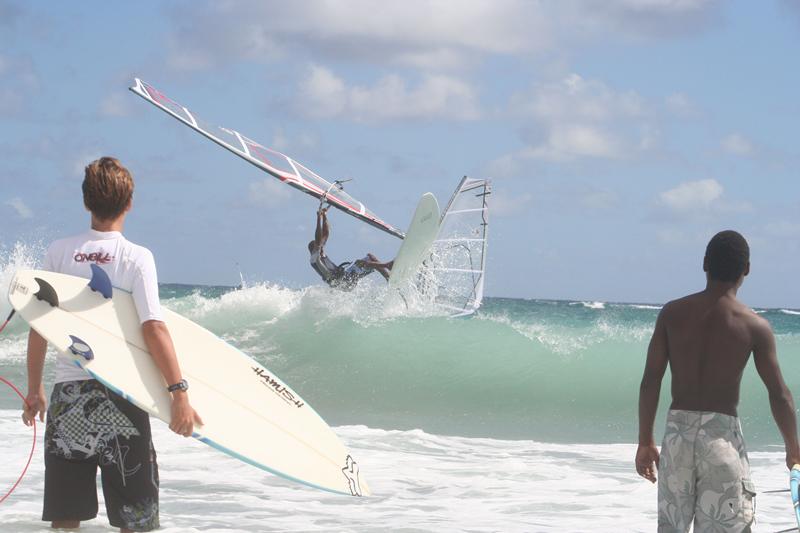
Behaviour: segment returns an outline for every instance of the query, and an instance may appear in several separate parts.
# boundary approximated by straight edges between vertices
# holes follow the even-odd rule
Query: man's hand
[[[653,444],[648,445],[639,445],[637,451],[635,460],[636,470],[638,474],[653,483],[657,481],[656,474],[659,458],[659,453],[657,447]]]
[[[192,436],[195,425],[203,425],[203,421],[189,403],[187,392],[178,391],[173,394],[171,406],[171,420],[169,427],[172,431],[185,437]]]
[[[47,408],[47,402],[43,387],[43,386],[37,391],[28,393],[23,404],[23,411],[22,418],[25,425],[30,426],[33,424],[38,413],[40,421],[43,422]]]
[[[800,465],[800,450],[796,450],[792,452],[787,451],[786,456],[786,464],[788,469],[791,470],[796,465]]]

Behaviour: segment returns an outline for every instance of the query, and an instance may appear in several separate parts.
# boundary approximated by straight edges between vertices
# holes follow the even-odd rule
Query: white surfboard
[[[433,193],[425,193],[420,199],[402,244],[394,260],[389,279],[389,288],[398,289],[404,284],[410,281],[417,272],[430,249],[439,229],[440,216],[438,203]]]
[[[332,430],[301,397],[266,368],[204,328],[165,308],[164,318],[173,340],[182,372],[189,383],[190,402],[203,419],[204,425],[195,429],[194,437],[243,461],[286,478],[327,491],[358,496],[370,494],[368,486],[360,477],[358,465]],[[111,287],[107,277],[100,267],[93,265],[92,289],[86,279],[47,271],[19,270],[9,285],[9,301],[16,311],[57,350],[74,358],[75,363],[101,382],[137,406],[167,423],[170,419],[170,399],[165,382],[147,350],[132,297],[128,292]]]

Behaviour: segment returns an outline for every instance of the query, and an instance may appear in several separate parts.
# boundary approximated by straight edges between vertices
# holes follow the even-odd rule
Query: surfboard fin
[[[111,299],[113,290],[110,279],[105,271],[96,264],[91,263],[92,277],[88,285],[91,290],[95,292],[99,292],[105,299]]]
[[[68,348],[71,353],[80,356],[89,361],[94,359],[94,355],[92,350],[88,344],[79,338],[72,335],[68,335],[73,343]]]
[[[47,282],[36,276],[34,279],[39,286],[39,290],[34,295],[38,300],[47,302],[53,307],[59,307],[59,301],[58,296],[54,288]]]

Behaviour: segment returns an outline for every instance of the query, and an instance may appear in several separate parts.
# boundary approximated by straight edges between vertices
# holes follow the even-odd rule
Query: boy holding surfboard
[[[718,531],[749,532],[754,518],[755,489],[750,477],[748,458],[737,413],[742,375],[751,353],[758,373],[767,388],[773,416],[785,442],[787,468],[800,462],[800,449],[793,398],[783,379],[777,358],[775,339],[769,323],[737,299],[737,291],[750,271],[749,246],[743,237],[735,231],[722,231],[708,242],[703,264],[707,279],[706,290],[667,303],[660,312],[649,347],[639,398],[639,445],[635,459],[637,474],[656,483],[656,464],[658,468],[658,532],[687,532],[694,521],[694,532]],[[662,379],[669,364],[672,377],[672,400],[660,453],[654,442],[653,427]]]
[[[38,414],[41,421],[48,412],[45,439],[45,489],[43,519],[56,528],[78,528],[81,522],[97,515],[96,470],[100,465],[107,512],[111,525],[125,531],[148,531],[158,528],[158,471],[155,451],[152,444],[148,415],[105,387],[60,353],[57,358],[55,383],[48,409],[42,378],[47,341],[31,328],[28,343],[28,392],[22,418],[28,426]],[[170,430],[184,436],[191,436],[195,424],[203,423],[189,403],[186,382],[182,377],[169,332],[163,321],[159,302],[156,269],[152,253],[147,249],[127,241],[122,234],[125,217],[131,208],[134,183],[129,171],[114,158],[103,157],[87,165],[82,186],[85,207],[91,214],[91,229],[85,233],[56,241],[49,246],[44,262],[44,270],[90,278],[90,264],[99,265],[109,276],[113,286],[131,292],[141,324],[143,338],[172,395]]]

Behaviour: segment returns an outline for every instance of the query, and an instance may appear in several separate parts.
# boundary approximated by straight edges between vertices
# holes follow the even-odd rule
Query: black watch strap
[[[180,381],[167,387],[167,391],[171,393],[177,391],[184,391],[188,390],[188,383],[185,379],[181,379]]]

